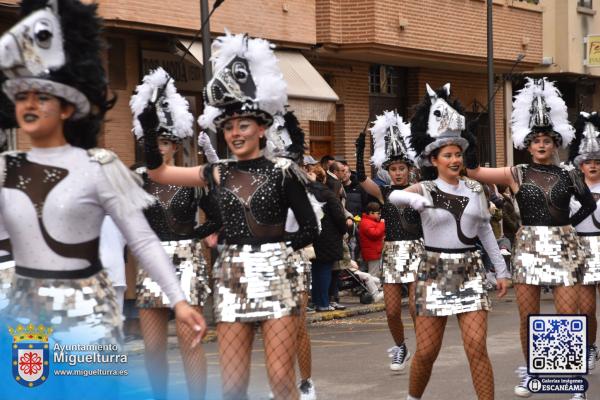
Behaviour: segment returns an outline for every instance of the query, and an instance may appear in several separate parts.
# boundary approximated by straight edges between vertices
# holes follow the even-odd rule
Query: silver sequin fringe
[[[306,255],[303,249],[296,251],[292,254],[292,260],[296,269],[298,273],[298,281],[297,292],[310,292],[311,288],[311,268],[312,264]]]
[[[161,243],[171,261],[175,267],[175,271],[187,301],[192,305],[199,306],[203,306],[210,292],[207,276],[207,265],[202,253],[201,242],[196,240],[182,240],[178,241],[166,241]],[[161,308],[170,307],[168,299],[156,282],[152,280],[143,268],[138,268],[137,283],[137,296],[136,305],[141,308]]]
[[[215,264],[213,272],[215,293],[214,298],[216,322],[254,322],[280,318],[285,316],[298,314],[299,295],[298,286],[298,274],[291,257],[292,249],[284,243],[269,243],[261,245],[225,245],[222,250]]]
[[[491,306],[487,293],[483,285],[485,277],[483,265],[478,251],[469,251],[462,253],[442,253],[424,250],[419,269],[416,291],[416,298],[417,316],[446,316],[481,310],[489,310]]]
[[[582,248],[586,250],[587,256],[585,265],[583,269],[583,273],[582,284],[587,285],[600,283],[600,234],[596,236],[578,236]]]
[[[404,241],[385,241],[383,246],[382,257],[383,284],[389,284],[409,283],[416,281],[417,272],[423,250],[423,243],[421,239],[418,240]]]
[[[14,261],[7,261],[9,262],[0,263],[0,311],[4,309],[7,306],[9,297],[9,291],[11,287],[14,275],[15,268],[14,267],[15,264]]]
[[[10,291],[8,304],[2,312],[9,324],[43,324],[53,329],[52,337],[60,343],[85,344],[119,344],[122,338],[122,314],[116,300],[114,288],[106,272],[102,271],[88,278],[78,279],[44,279],[24,277],[14,274]]]
[[[586,252],[580,247],[578,238],[575,230],[571,225],[558,227],[540,226],[521,226],[516,235],[512,259],[513,267],[513,282],[522,284],[560,286],[572,286],[579,282],[581,270],[585,264]]]

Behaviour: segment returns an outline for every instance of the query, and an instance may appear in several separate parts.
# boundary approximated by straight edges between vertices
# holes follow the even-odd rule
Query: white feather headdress
[[[161,135],[169,137],[177,141],[184,139],[193,135],[193,125],[194,119],[189,110],[189,104],[187,100],[178,93],[173,80],[165,70],[160,67],[144,76],[142,84],[138,85],[136,89],[136,93],[131,97],[129,104],[133,114],[133,132],[137,140],[143,138],[143,130],[138,118],[153,96],[159,95],[160,96],[156,101],[156,107],[159,120],[159,128]]]
[[[262,118],[269,126],[275,113],[285,113],[285,106],[287,102],[287,85],[280,70],[277,59],[273,51],[273,45],[267,41],[259,38],[253,39],[243,34],[230,34],[227,30],[225,36],[219,37],[213,43],[213,55],[210,59],[213,63],[214,76],[204,90],[205,104],[211,108],[207,107],[198,121],[203,128],[211,128],[218,127],[229,116],[234,114],[256,116]],[[245,66],[246,61],[249,71],[245,71]]]
[[[371,129],[371,133],[374,140],[374,151],[371,159],[371,163],[378,168],[386,168],[392,161],[402,161],[414,166],[416,154],[409,144],[410,131],[410,124],[404,122],[401,116],[394,111],[385,111],[382,115],[377,116],[375,121]]]
[[[514,100],[511,121],[512,137],[515,148],[519,149],[523,149],[527,147],[533,135],[539,132],[545,132],[559,139],[562,147],[565,148],[570,144],[574,137],[574,129],[568,121],[567,107],[559,91],[555,86],[553,82],[548,81],[546,77],[542,79],[534,79],[527,77],[525,87],[519,91]],[[546,114],[549,120],[549,124],[541,125],[532,122],[532,106],[534,102],[538,97],[544,101],[546,106]]]

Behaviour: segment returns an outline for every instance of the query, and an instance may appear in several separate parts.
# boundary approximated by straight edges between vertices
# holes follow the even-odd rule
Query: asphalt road
[[[380,312],[352,318],[316,323],[310,326],[313,354],[313,377],[319,399],[337,399],[402,400],[406,398],[408,386],[408,374],[394,376],[388,368],[389,362],[386,351],[392,344],[386,325],[385,314]],[[496,399],[514,399],[513,387],[518,381],[514,371],[518,365],[524,365],[519,347],[517,310],[514,295],[511,290],[506,298],[500,301],[494,299],[494,310],[490,313],[488,332],[488,349],[494,370],[496,385]],[[456,319],[452,316],[448,320],[442,349],[434,367],[431,379],[423,398],[432,400],[453,399],[476,399]],[[269,390],[264,370],[264,355],[259,334],[255,341],[249,394],[251,399],[267,399]],[[148,381],[143,373],[142,358],[138,355],[130,358],[131,366],[139,375],[136,387],[120,391],[125,399],[151,399]],[[207,399],[218,399],[220,384],[216,343],[204,344],[207,355],[209,387],[207,393]],[[169,354],[171,373],[170,382],[173,399],[184,398],[185,383],[181,364],[177,350],[171,350]],[[587,377],[590,384],[588,399],[600,399],[600,366]],[[408,348],[414,353],[415,343],[413,325],[406,311],[404,317]],[[542,313],[553,313],[552,298],[545,294],[542,301]],[[545,395],[537,394],[531,399],[570,399],[570,395]]]

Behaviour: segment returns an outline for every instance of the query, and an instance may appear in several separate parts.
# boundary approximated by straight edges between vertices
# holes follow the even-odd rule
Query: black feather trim
[[[284,125],[289,134],[292,143],[287,147],[286,152],[296,161],[303,156],[304,152],[304,146],[305,134],[301,127],[297,118],[292,111],[287,111],[284,116]]]

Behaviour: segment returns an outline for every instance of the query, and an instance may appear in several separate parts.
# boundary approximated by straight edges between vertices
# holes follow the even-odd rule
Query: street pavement
[[[406,398],[408,386],[408,373],[401,375],[393,374],[388,367],[387,350],[392,344],[383,311],[368,314],[311,323],[309,329],[311,337],[313,354],[313,377],[319,399],[337,399],[402,400]],[[514,371],[518,365],[524,365],[519,344],[517,311],[514,293],[511,289],[504,299],[498,300],[493,293],[494,308],[489,317],[488,336],[488,349],[494,370],[496,385],[496,399],[515,399],[512,388],[518,381]],[[423,398],[428,400],[465,399],[476,399],[465,354],[463,349],[456,318],[451,316],[447,323],[442,350],[434,366],[432,376]],[[267,399],[269,390],[265,372],[263,344],[259,334],[254,345],[250,387],[249,392],[250,399]],[[141,399],[151,398],[148,381],[143,372],[143,359],[141,354],[133,354],[130,358],[130,369],[139,375],[136,387],[122,390],[122,398]],[[217,346],[214,342],[204,344],[208,366],[208,399],[219,399],[220,387]],[[177,400],[185,390],[185,382],[178,350],[171,347],[169,354],[171,392]],[[587,399],[600,400],[600,367],[587,376],[590,386]],[[408,315],[407,308],[403,306],[406,338],[409,350],[414,353],[415,341],[413,324]],[[542,313],[553,313],[552,297],[547,294],[542,297]],[[534,399],[570,399],[569,395],[538,395],[530,397]]]

